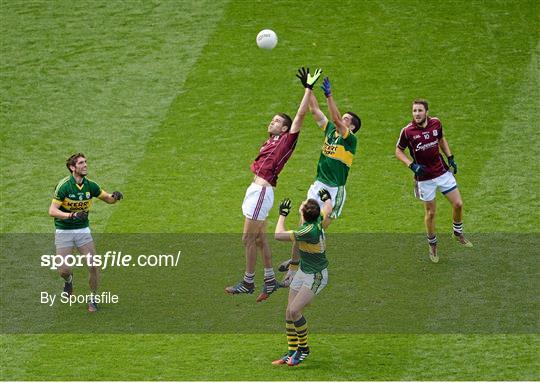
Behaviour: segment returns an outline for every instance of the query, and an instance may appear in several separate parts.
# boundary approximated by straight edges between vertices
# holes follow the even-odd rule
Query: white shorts
[[[274,200],[274,194],[273,187],[269,186],[263,186],[253,183],[247,189],[242,206],[243,213],[246,218],[254,220],[264,221],[267,217],[271,208],[272,208]]]
[[[430,180],[421,181],[417,181],[415,187],[415,196],[421,200],[426,202],[434,200],[435,198],[437,187],[443,195],[457,188],[457,183],[455,178],[453,174],[448,170],[446,173],[440,176]]]
[[[310,186],[307,194],[307,198],[316,200],[319,204],[320,208],[322,209],[324,204],[318,195],[319,191],[324,188],[328,190],[331,196],[333,209],[330,218],[334,219],[340,217],[346,198],[346,191],[344,186],[335,187],[329,186],[317,180]]]
[[[297,271],[289,287],[291,289],[296,291],[300,290],[302,286],[305,286],[312,291],[317,295],[325,288],[328,282],[328,271],[326,267],[325,269],[320,272],[312,274],[305,273],[300,269]]]
[[[88,243],[93,241],[93,240],[89,226],[85,228],[68,230],[64,229],[56,229],[55,236],[55,242],[56,248],[71,248],[76,247],[78,248]]]

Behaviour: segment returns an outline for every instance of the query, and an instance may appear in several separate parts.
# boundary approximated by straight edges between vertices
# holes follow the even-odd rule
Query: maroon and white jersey
[[[251,165],[251,170],[255,175],[264,179],[273,186],[276,186],[278,176],[285,164],[292,154],[295,148],[299,134],[299,132],[295,133],[290,133],[289,132],[276,136],[272,136],[262,145],[258,155]]]
[[[414,162],[425,166],[424,175],[414,177],[419,181],[430,180],[445,174],[448,168],[439,150],[439,141],[443,136],[443,130],[442,125],[439,119],[435,117],[430,118],[428,117],[425,129],[419,126],[413,121],[401,130],[400,136],[396,146],[402,150],[408,147],[411,156]]]

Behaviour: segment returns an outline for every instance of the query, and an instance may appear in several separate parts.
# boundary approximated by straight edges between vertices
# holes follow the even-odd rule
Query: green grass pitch
[[[539,118],[539,7],[536,1],[274,1],[31,1],[8,0],[0,2],[0,181],[1,291],[0,380],[540,380],[538,223],[540,219]],[[240,237],[243,221],[240,204],[251,178],[249,166],[265,136],[265,128],[275,112],[294,113],[303,92],[294,74],[302,66],[320,66],[331,79],[339,108],[355,110],[363,119],[357,155],[347,185],[348,196],[343,215],[328,231],[331,284],[307,311],[313,354],[296,369],[271,366],[269,362],[283,353],[285,339],[282,328],[286,297],[282,291],[260,306],[251,297],[227,297],[221,289],[241,277],[243,260]],[[186,253],[179,269],[105,269],[101,287],[124,296],[122,305],[105,306],[98,315],[88,315],[83,306],[43,308],[37,302],[39,290],[57,291],[62,286],[56,274],[38,266],[32,244],[46,243],[43,253],[52,250],[52,240],[42,240],[54,230],[47,210],[55,183],[66,174],[64,159],[78,150],[88,155],[90,175],[108,191],[121,190],[127,198],[113,207],[97,201],[91,213],[92,232],[116,234],[122,240],[130,233],[161,234],[166,242],[189,237],[210,243],[207,254]],[[465,253],[446,238],[451,229],[450,208],[439,196],[437,229],[441,238],[442,263],[430,264],[424,251],[422,206],[413,199],[411,175],[392,155],[399,131],[410,119],[410,100],[420,96],[430,99],[431,114],[440,117],[460,169],[458,180],[465,204],[465,228],[477,246]],[[308,115],[295,152],[280,176],[275,201],[287,196],[300,203],[313,179],[321,142],[319,132]],[[276,31],[280,42],[273,51],[258,50],[254,36],[265,27]],[[276,263],[287,256],[287,248],[272,242]],[[77,287],[84,294],[86,270],[76,269]],[[140,234],[141,249],[152,245],[152,236]],[[19,234],[24,232],[20,253],[11,251]],[[276,208],[269,217],[269,232],[276,226]]]

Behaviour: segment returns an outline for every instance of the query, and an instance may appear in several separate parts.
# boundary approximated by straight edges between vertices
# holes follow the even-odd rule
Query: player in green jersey
[[[355,135],[361,127],[361,120],[354,112],[347,112],[341,115],[333,98],[329,77],[325,77],[321,87],[324,92],[331,118],[331,122],[320,109],[316,97],[312,93],[310,101],[310,109],[317,124],[325,133],[323,144],[317,167],[317,173],[315,181],[310,187],[307,194],[307,198],[316,200],[322,210],[323,203],[318,194],[320,190],[325,189],[330,192],[333,208],[329,218],[336,219],[341,215],[346,197],[345,185],[348,177],[349,171],[356,153],[357,139]],[[289,271],[279,286],[287,287],[294,276],[294,271],[288,268],[288,264],[298,262],[298,254],[293,246],[291,259],[284,262],[279,266],[279,271]]]
[[[71,175],[64,178],[57,184],[49,210],[49,215],[53,217],[56,229],[55,238],[56,254],[65,257],[71,254],[75,246],[82,255],[87,255],[89,260],[96,254],[93,240],[89,227],[88,213],[92,203],[92,198],[96,197],[110,204],[114,204],[123,198],[123,193],[116,191],[110,194],[105,191],[96,183],[86,178],[87,172],[87,164],[86,157],[81,153],[77,153],[67,159],[66,165]],[[73,276],[71,268],[64,264],[59,267],[60,274],[64,280],[64,294],[72,295],[73,290]],[[98,284],[99,274],[97,266],[89,265],[89,283],[92,293],[96,295]],[[92,300],[88,305],[88,310],[92,312],[97,311],[97,304]]]
[[[325,250],[325,237],[324,230],[331,224],[332,203],[329,191],[321,188],[317,197],[323,201],[322,213],[318,202],[313,199],[304,200],[299,209],[301,218],[300,227],[293,231],[286,231],[285,220],[291,209],[291,203],[290,199],[284,199],[279,206],[279,217],[275,231],[275,238],[280,241],[293,241],[300,257],[299,265],[290,265],[291,269],[297,271],[290,285],[286,315],[286,328],[288,351],[283,357],[272,362],[277,365],[286,364],[293,366],[303,361],[309,354],[309,348],[307,342],[307,322],[303,315],[303,310],[326,286],[328,279],[328,263]]]
[[[356,151],[357,140],[355,134],[360,129],[361,123],[360,118],[352,112],[347,112],[342,116],[333,98],[329,79],[325,76],[322,87],[330,113],[331,121],[322,113],[315,95],[311,95],[309,107],[314,118],[320,128],[324,130],[324,141],[317,166],[317,175],[308,192],[308,198],[314,198],[322,209],[323,203],[318,194],[320,189],[327,189],[332,197],[333,209],[330,218],[334,219],[340,216],[346,196],[345,187]]]
[[[334,219],[340,216],[346,196],[345,186],[350,168],[356,153],[357,139],[355,135],[361,127],[361,119],[354,113],[349,111],[341,115],[333,98],[329,78],[325,77],[322,87],[326,98],[331,118],[331,122],[322,112],[313,93],[310,100],[310,109],[315,120],[320,128],[324,130],[325,137],[317,167],[316,181],[311,186],[308,192],[308,198],[316,199],[322,209],[323,203],[317,193],[322,189],[329,190],[333,203],[333,210],[330,217]]]

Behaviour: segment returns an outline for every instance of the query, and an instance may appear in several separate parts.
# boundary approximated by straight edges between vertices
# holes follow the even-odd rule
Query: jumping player
[[[329,78],[325,77],[322,85],[331,119],[331,122],[321,110],[313,93],[310,100],[310,109],[316,123],[324,133],[324,140],[318,162],[316,179],[307,192],[307,198],[316,200],[322,210],[323,202],[317,193],[323,189],[328,190],[332,198],[333,210],[328,218],[335,219],[341,215],[346,198],[346,191],[345,187],[356,152],[357,142],[356,134],[361,127],[361,121],[358,115],[349,111],[341,115],[333,97]],[[280,282],[283,287],[288,286],[294,276],[294,270],[288,267],[289,264],[298,265],[299,256],[293,244],[292,259],[283,262],[278,269],[283,272],[288,271],[284,279]]]
[[[264,267],[264,285],[261,293],[257,298],[257,302],[267,299],[278,287],[272,265],[271,251],[266,236],[266,226],[268,214],[273,204],[274,196],[273,189],[276,185],[279,174],[294,151],[301,127],[308,109],[313,86],[323,72],[318,68],[312,76],[307,69],[301,68],[297,76],[304,87],[305,91],[296,115],[293,121],[285,114],[276,114],[268,127],[269,138],[263,144],[257,157],[251,165],[251,170],[254,174],[254,179],[246,192],[242,207],[244,216],[243,243],[245,248],[246,264],[244,276],[240,282],[233,286],[225,287],[225,293],[232,294],[253,293],[255,289],[254,283],[257,248],[261,250]]]

